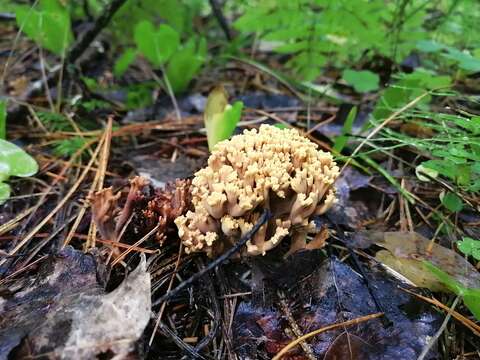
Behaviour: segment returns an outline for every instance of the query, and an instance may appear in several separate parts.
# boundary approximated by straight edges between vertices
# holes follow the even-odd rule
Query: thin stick
[[[112,136],[112,130],[113,120],[111,115],[108,120],[107,125],[105,132],[105,140],[103,144],[102,155],[101,153],[99,164],[98,171],[95,176],[94,181],[96,185],[98,192],[102,190],[108,163],[109,156]],[[95,222],[92,217],[88,234],[89,234],[85,246],[87,249],[96,247],[96,234],[97,230]],[[89,196],[93,196],[93,192],[89,192]]]
[[[157,231],[158,231],[159,225],[158,223],[157,225],[144,236],[139,240],[137,242],[130,246],[122,253],[112,262],[111,267],[115,266],[118,263],[123,260],[126,255],[127,255],[133,250],[144,242]]]
[[[3,89],[5,80],[10,63],[10,62],[17,47],[19,39],[25,25],[30,19],[30,14],[32,11],[37,5],[39,1],[40,0],[36,0],[32,5],[30,8],[26,18],[22,23],[20,26],[18,31],[15,37],[5,64],[0,81],[0,85]]]
[[[127,0],[112,0],[110,4],[106,5],[101,15],[97,18],[93,27],[86,32],[81,38],[70,50],[66,58],[66,65],[72,64],[81,56],[91,43],[102,30],[103,28],[107,26],[111,19],[118,10],[125,2]]]
[[[232,41],[232,35],[226,19],[222,11],[221,7],[216,0],[209,0],[210,5],[213,13],[216,19],[223,31],[228,41]]]
[[[35,210],[37,208],[34,206],[32,206],[19,214],[14,218],[5,223],[1,225],[0,226],[0,235],[2,235],[7,232],[11,231],[13,229],[17,226],[18,226],[20,220],[21,220],[27,216]]]
[[[429,298],[422,295],[416,293],[410,290],[400,287],[401,290],[413,295],[422,300],[438,307],[448,312],[452,311],[451,312],[453,317],[459,321],[473,332],[475,335],[480,337],[480,326],[466,317],[435,299]]]
[[[343,327],[347,326],[354,325],[373,319],[378,318],[384,315],[383,313],[377,313],[361,317],[360,317],[347,321],[330,325],[324,327],[311,332],[298,338],[287,345],[271,359],[273,360],[280,360],[286,353],[299,344],[303,341],[319,334],[339,327]]]
[[[252,237],[268,220],[271,216],[270,212],[266,209],[265,209],[257,222],[250,231],[243,236],[236,244],[223,254],[211,262],[199,272],[195,274],[180,284],[173,290],[165,294],[153,303],[151,307],[161,304],[170,299],[181,291],[185,288],[192,285],[196,281],[202,277],[208,272],[212,270],[232,256],[240,250]]]
[[[461,298],[461,296],[457,296],[454,301],[451,308],[449,310],[441,326],[437,332],[435,334],[429,341],[423,349],[417,360],[422,360],[426,357],[430,350],[437,341],[440,336],[444,331],[452,315],[452,312],[455,308]]]

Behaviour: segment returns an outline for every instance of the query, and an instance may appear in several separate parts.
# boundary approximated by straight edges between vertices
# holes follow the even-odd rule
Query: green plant
[[[195,34],[193,26],[195,16],[206,12],[210,7],[202,0],[128,0],[119,10],[112,20],[110,31],[114,34],[114,39],[120,43],[125,43],[125,40],[130,41],[134,35],[134,26],[131,25],[144,21],[155,22],[159,20],[173,28],[180,34],[187,38]]]
[[[37,8],[27,6],[17,5],[15,8],[16,18],[18,26],[25,34],[39,45],[49,50],[58,55],[63,55],[68,47],[73,42],[73,35],[71,29],[70,15],[67,8],[58,0],[40,0]]]
[[[478,320],[480,320],[480,289],[468,288],[439,268],[427,261],[424,261],[424,266],[432,273],[454,293],[462,297],[465,304],[475,317]]]
[[[475,260],[480,261],[480,240],[476,240],[469,237],[463,237],[461,241],[457,242],[457,247],[464,255],[468,256],[472,256]]]
[[[62,140],[55,141],[54,146],[54,154],[61,157],[66,156],[72,156],[76,152],[82,148],[82,147],[91,139],[79,136],[75,136],[70,138]]]
[[[43,111],[36,112],[38,117],[44,126],[50,131],[68,131],[73,130],[71,124],[67,118],[63,114]]]
[[[12,143],[2,139],[0,139],[0,204],[3,204],[10,196],[11,189],[9,184],[5,183],[11,176],[24,177],[32,176],[34,174],[38,171],[38,165],[34,159],[18,146]]]
[[[342,128],[341,134],[335,138],[333,146],[333,150],[338,153],[342,153],[341,152],[347,143],[350,134],[352,129],[353,123],[357,114],[357,108],[353,107],[350,111],[348,115]]]
[[[418,42],[416,46],[418,50],[425,53],[436,54],[438,59],[443,59],[447,66],[454,65],[468,73],[472,73],[480,71],[480,55],[477,51],[472,53],[466,49],[462,51],[455,47],[442,44],[433,40],[424,40]]]
[[[182,44],[180,40],[180,33],[172,27],[166,24],[162,24],[156,27],[148,20],[142,20],[135,27],[134,38],[137,49],[127,48],[114,65],[114,72],[117,76],[121,76],[135,59],[138,54],[142,55],[151,63],[154,68],[160,69],[164,72],[165,78],[165,85],[168,89],[169,85],[174,92],[181,92],[185,90],[192,79],[198,72],[205,61],[207,50],[205,38],[192,36],[187,41]]]
[[[228,104],[228,95],[222,85],[219,85],[212,90],[208,97],[204,115],[204,121],[207,133],[207,138],[210,151],[214,148],[215,144],[230,137],[233,133],[238,122],[241,116],[241,112],[243,107],[243,102],[238,101],[231,105]]]
[[[364,93],[376,90],[379,88],[379,82],[380,80],[378,75],[369,71],[357,71],[350,69],[345,69],[342,74],[342,78],[345,82],[353,87],[356,91],[360,93]]]
[[[450,77],[439,75],[432,71],[420,68],[414,72],[409,74],[401,73],[395,76],[398,81],[392,83],[388,88],[384,90],[372,113],[372,117],[374,121],[378,121],[383,120],[402,107],[426,91],[435,89],[448,87],[451,83]],[[427,110],[432,97],[429,95],[424,98],[418,103],[417,107]]]
[[[458,212],[462,210],[463,206],[463,202],[461,198],[457,195],[455,193],[451,192],[443,193],[443,191],[440,195],[440,199],[442,204],[449,210],[452,212]]]
[[[318,0],[280,0],[278,1],[252,1],[242,16],[235,23],[235,27],[243,33],[255,33],[263,41],[267,41],[274,45],[274,52],[292,55],[287,64],[297,74],[307,80],[312,80],[319,74],[323,66],[334,60],[335,64],[360,61],[367,51],[371,54],[379,54],[396,59],[404,58],[415,46],[416,41],[422,39],[426,36],[422,28],[427,8],[418,6],[418,1],[386,2],[382,0],[360,1],[342,0],[338,1]],[[399,11],[400,3],[404,3],[403,12]]]

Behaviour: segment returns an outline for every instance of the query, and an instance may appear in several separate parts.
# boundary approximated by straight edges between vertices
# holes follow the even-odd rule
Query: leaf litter
[[[130,354],[138,354],[137,343],[150,319],[151,300],[150,295],[150,275],[147,270],[144,256],[135,270],[130,273],[117,288],[110,292],[105,292],[105,284],[108,279],[105,262],[99,252],[86,253],[67,247],[56,255],[50,256],[39,268],[36,276],[25,275],[10,284],[1,296],[0,319],[0,359],[20,358],[32,356],[44,356],[63,359],[91,359],[102,354],[109,354],[113,358],[125,358]]]

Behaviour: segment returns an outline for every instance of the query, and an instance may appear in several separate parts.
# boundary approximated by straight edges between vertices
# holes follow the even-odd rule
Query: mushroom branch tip
[[[303,136],[296,129],[281,129],[268,125],[261,125],[259,129],[246,130],[241,134],[219,143],[214,148],[208,160],[208,165],[196,173],[192,183],[191,190],[193,210],[175,219],[179,235],[187,252],[204,251],[210,256],[216,256],[230,248],[251,230],[260,217],[263,210],[267,209],[272,215],[268,222],[263,225],[247,243],[243,253],[249,255],[263,255],[280,244],[289,235],[292,239],[292,247],[300,248],[298,242],[305,243],[307,234],[315,231],[316,228],[312,220],[313,216],[324,214],[336,201],[334,183],[339,174],[339,169],[330,153],[318,149],[317,145]]]

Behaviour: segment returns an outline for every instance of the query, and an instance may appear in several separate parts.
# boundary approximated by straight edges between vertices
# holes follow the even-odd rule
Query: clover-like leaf
[[[12,143],[5,140],[0,139],[0,173],[5,174],[8,170],[8,176],[28,177],[34,174],[38,171],[38,165],[36,161],[22,149],[16,145]]]
[[[206,52],[206,42],[204,38],[200,38],[197,44],[194,37],[192,38],[174,54],[172,56],[166,68],[166,74],[174,92],[181,92],[185,90],[192,79],[198,71],[199,71],[205,60]]]
[[[449,210],[453,212],[457,212],[463,209],[463,202],[461,198],[457,195],[456,194],[451,192],[447,192],[447,193],[443,195],[441,194],[440,198],[443,205]]]
[[[177,49],[179,45],[180,39],[178,32],[168,25],[162,23],[156,30],[152,23],[146,20],[139,22],[135,28],[134,34],[135,42],[139,51],[155,66],[158,67],[167,62]]]
[[[20,6],[16,7],[16,20],[19,27],[27,36],[43,47],[58,55],[62,55],[70,44],[73,42],[73,34],[71,30],[71,25],[70,16],[66,7],[60,4],[58,0],[40,0],[38,9],[31,8],[30,6]]]
[[[351,69],[347,69],[343,72],[342,79],[354,88],[356,92],[362,93],[369,92],[375,90],[379,88],[380,79],[378,75],[370,71],[365,70],[361,71],[356,71]]]
[[[464,237],[463,236],[462,241],[457,242],[457,246],[460,251],[464,254],[468,256],[471,256],[477,260],[480,260],[480,240],[476,240],[469,237]]]

